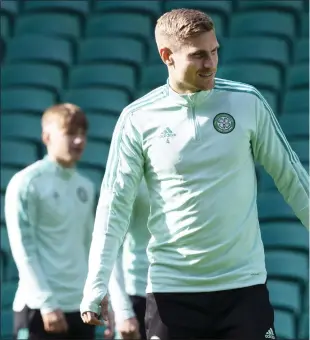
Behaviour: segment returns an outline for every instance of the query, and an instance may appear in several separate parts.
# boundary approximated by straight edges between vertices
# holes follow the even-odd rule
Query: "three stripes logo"
[[[275,336],[272,328],[270,328],[265,335],[265,338],[268,339],[275,339]]]
[[[161,132],[160,138],[166,138],[166,143],[170,143],[170,138],[175,137],[176,135],[171,129],[167,127],[162,133]]]

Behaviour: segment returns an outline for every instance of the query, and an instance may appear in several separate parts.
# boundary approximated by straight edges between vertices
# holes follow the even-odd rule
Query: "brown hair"
[[[43,128],[47,125],[52,122],[56,122],[62,127],[66,129],[73,127],[83,128],[84,132],[88,130],[88,123],[87,118],[83,110],[79,107],[73,104],[69,103],[60,104],[54,105],[46,109],[42,117],[42,126]]]
[[[210,16],[203,12],[198,10],[180,8],[182,9],[175,9],[165,13],[158,19],[155,29],[155,36],[156,42],[159,48],[163,46],[160,46],[168,41],[175,42],[184,43],[187,39],[198,35],[205,32],[208,32],[214,29],[214,24]]]

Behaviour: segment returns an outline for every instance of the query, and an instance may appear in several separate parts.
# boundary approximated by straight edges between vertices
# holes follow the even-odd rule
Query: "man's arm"
[[[130,299],[126,291],[124,274],[123,263],[123,247],[121,247],[118,254],[116,262],[111,275],[109,283],[109,293],[113,310],[114,310],[116,323],[118,326],[122,322],[135,316]]]
[[[291,207],[304,226],[309,229],[309,204],[308,175],[295,152],[291,148],[272,110],[263,97],[256,98],[256,130],[252,140],[252,146],[255,161],[258,161],[272,177],[279,191],[283,196],[285,200]]]
[[[95,313],[99,315],[99,306],[102,300],[106,295],[110,276],[120,247],[127,231],[129,223],[133,205],[143,173],[144,160],[142,150],[142,144],[141,137],[136,127],[132,123],[130,113],[126,109],[121,115],[115,128],[113,135],[106,169],[100,192],[100,196],[96,212],[95,223],[89,259],[89,271],[84,290],[84,296],[80,307],[82,315],[87,311]]]
[[[85,227],[85,240],[84,242],[87,256],[89,256],[89,253],[92,239],[92,235],[94,226],[95,206],[95,191],[93,185],[90,191],[89,206],[89,208],[88,215]]]
[[[31,298],[39,302],[40,310],[42,314],[49,313],[58,309],[58,303],[55,299],[47,282],[45,276],[38,259],[36,248],[36,238],[35,229],[38,228],[37,221],[37,200],[36,191],[31,181],[25,181],[18,175],[12,179],[7,188],[5,199],[5,214],[8,233],[12,253],[18,269],[19,275],[23,282],[23,284],[27,284],[27,294]]]

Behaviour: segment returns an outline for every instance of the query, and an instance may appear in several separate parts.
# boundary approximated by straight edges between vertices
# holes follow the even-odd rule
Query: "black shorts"
[[[130,296],[134,312],[139,323],[139,328],[141,339],[141,340],[145,340],[146,339],[145,320],[146,302],[146,298],[141,296]]]
[[[265,284],[248,287],[224,291],[203,293],[157,293],[147,294],[146,316],[145,318],[147,337],[148,340],[158,339],[162,340],[179,339],[228,339],[257,340],[276,339],[274,324],[274,312],[269,299],[269,294]]]
[[[69,329],[67,333],[63,334],[55,333],[49,333],[45,331],[41,314],[39,310],[35,310],[28,308],[26,305],[21,312],[14,312],[14,339],[24,339],[20,334],[26,331],[29,335],[28,340],[50,340],[55,339],[59,340],[74,339],[87,340],[91,340],[95,339],[95,327],[83,323],[79,312],[65,313],[65,315],[68,325]]]

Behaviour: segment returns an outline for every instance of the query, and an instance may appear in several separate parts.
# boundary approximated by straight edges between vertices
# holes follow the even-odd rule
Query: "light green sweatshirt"
[[[141,178],[145,177],[148,187],[151,209],[148,224],[151,236],[148,248],[149,267],[147,292],[204,292],[234,289],[264,283],[266,279],[264,251],[259,225],[257,207],[257,182],[255,174],[255,162],[261,163],[272,177],[280,192],[304,225],[309,229],[309,203],[308,176],[286,139],[272,110],[259,91],[249,85],[217,78],[213,90],[186,95],[178,95],[167,85],[158,88],[126,107],[120,117],[114,132],[95,220],[94,235],[90,252],[90,266],[80,310],[97,312],[99,303],[106,293],[110,276],[121,244],[128,227],[133,203]]]
[[[73,169],[65,169],[45,157],[16,174],[11,180],[7,188],[5,200],[5,214],[9,240],[13,256],[19,272],[19,283],[13,306],[14,311],[21,311],[25,305],[33,309],[40,309],[41,313],[49,312],[59,308],[66,312],[79,311],[79,306],[87,273],[88,263],[87,263],[94,220],[94,201],[95,193],[92,183]]]

